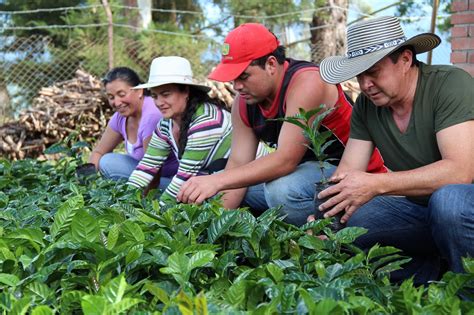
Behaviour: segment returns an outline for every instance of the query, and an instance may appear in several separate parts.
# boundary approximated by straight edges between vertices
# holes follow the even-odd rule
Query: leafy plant
[[[334,133],[330,130],[321,131],[321,126],[322,122],[335,108],[326,109],[326,105],[320,105],[319,107],[308,111],[302,108],[299,108],[299,113],[293,116],[278,119],[278,120],[287,122],[295,125],[301,128],[304,136],[311,144],[303,144],[306,146],[313,152],[319,164],[319,168],[321,173],[321,177],[320,184],[328,184],[328,179],[324,171],[332,166],[328,163],[334,158],[329,158],[325,151],[335,140],[328,140]]]
[[[60,161],[54,164],[32,160],[10,161],[0,159],[0,312],[7,314],[186,314],[289,313],[308,314],[331,313],[339,314],[448,313],[468,313],[474,306],[469,300],[460,298],[460,294],[471,299],[474,286],[474,259],[465,259],[466,274],[447,273],[441,280],[426,287],[416,287],[409,280],[400,286],[389,282],[388,273],[401,267],[405,261],[396,248],[376,246],[365,253],[351,243],[366,230],[359,228],[348,228],[328,235],[328,240],[324,241],[306,234],[307,229],[319,234],[330,223],[324,220],[315,221],[298,228],[281,221],[278,209],[271,209],[257,218],[244,209],[227,212],[216,199],[205,205],[176,205],[163,212],[155,198],[143,196],[123,183],[96,178],[83,185],[74,174],[74,164]]]

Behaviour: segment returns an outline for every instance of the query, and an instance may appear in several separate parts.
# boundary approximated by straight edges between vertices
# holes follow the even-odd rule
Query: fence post
[[[113,18],[111,10],[109,5],[108,0],[102,0],[102,3],[104,7],[106,14],[108,22],[108,59],[109,69],[112,69],[114,65],[114,59],[113,61],[114,56],[113,47]]]
[[[433,7],[431,21],[430,29],[431,33],[435,33],[436,27],[436,20],[437,16],[438,4],[439,0],[433,0]],[[429,50],[427,56],[427,64],[430,65],[432,64],[432,50]]]

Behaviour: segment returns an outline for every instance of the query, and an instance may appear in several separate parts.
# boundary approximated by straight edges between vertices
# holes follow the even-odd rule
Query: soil
[[[329,197],[321,199],[317,197],[319,193],[320,192],[327,188],[331,186],[332,185],[328,183],[322,184],[324,183],[316,183],[315,185],[316,189],[314,197],[314,206],[315,212],[314,210],[315,219],[324,219],[324,213],[330,210],[331,209],[329,209],[324,212],[320,211],[319,209],[319,205],[320,205],[329,199]],[[340,221],[344,213],[343,212],[339,212],[339,213],[332,217],[333,218],[331,224],[327,226],[334,232],[336,232],[340,230],[345,227],[345,224],[342,224]]]

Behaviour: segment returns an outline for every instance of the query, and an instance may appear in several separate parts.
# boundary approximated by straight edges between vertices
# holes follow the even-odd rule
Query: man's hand
[[[329,200],[320,205],[319,210],[324,211],[328,210],[323,216],[328,217],[333,216],[342,211],[346,211],[341,220],[342,223],[346,223],[353,213],[361,206],[377,195],[377,184],[375,175],[359,171],[348,171],[350,172],[341,173],[331,178],[331,181],[339,183],[324,190],[318,194],[318,198],[322,199],[330,196]]]
[[[220,190],[218,184],[218,180],[216,175],[196,176],[190,178],[181,186],[180,190],[177,195],[177,201],[184,203],[190,203],[201,204],[207,199],[217,194]]]

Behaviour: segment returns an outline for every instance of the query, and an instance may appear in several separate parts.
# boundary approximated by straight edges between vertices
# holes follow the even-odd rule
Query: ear
[[[270,74],[272,74],[276,73],[276,68],[277,70],[278,63],[277,59],[273,56],[269,56],[267,59],[265,66],[266,70],[270,72]]]
[[[400,56],[399,59],[403,64],[404,69],[408,70],[411,66],[413,58],[413,54],[411,50],[407,49],[405,49]]]

